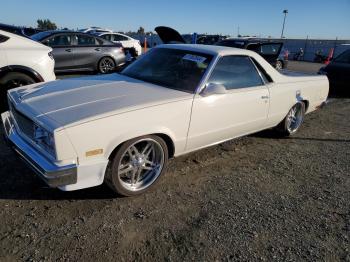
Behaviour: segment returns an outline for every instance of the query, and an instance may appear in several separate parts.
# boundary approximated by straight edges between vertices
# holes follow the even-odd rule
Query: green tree
[[[137,34],[142,35],[146,34],[145,33],[145,29],[141,26],[140,26],[137,32]]]
[[[57,29],[57,25],[49,20],[50,19],[38,19],[37,22],[37,28],[43,30],[55,30]]]

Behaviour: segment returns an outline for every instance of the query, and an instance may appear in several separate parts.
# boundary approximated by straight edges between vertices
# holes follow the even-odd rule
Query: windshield
[[[161,48],[155,48],[147,53],[141,58],[123,70],[121,74],[147,82],[163,86],[169,88],[194,93],[213,57],[213,56],[206,54],[184,50]]]
[[[333,60],[336,62],[341,63],[350,63],[350,50],[348,50],[342,53],[337,57]]]
[[[31,39],[38,41],[40,41],[46,37],[52,34],[50,33],[52,32],[46,31],[45,32],[41,32],[33,35],[29,37],[31,37]]]
[[[216,44],[216,45],[221,46],[231,47],[240,48],[244,48],[244,47],[246,43],[243,41],[238,41],[240,40],[234,41],[236,40],[231,40],[227,39],[229,40],[224,40],[217,43]]]

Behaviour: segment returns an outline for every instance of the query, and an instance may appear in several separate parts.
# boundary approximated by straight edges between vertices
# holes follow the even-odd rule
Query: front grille
[[[30,139],[33,140],[34,140],[34,122],[32,121],[27,117],[15,109],[14,106],[10,105],[10,108],[13,116],[18,127],[20,132],[21,132]]]

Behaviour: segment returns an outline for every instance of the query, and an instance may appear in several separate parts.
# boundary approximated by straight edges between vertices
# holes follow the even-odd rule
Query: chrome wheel
[[[277,61],[276,64],[276,66],[275,66],[277,70],[282,70],[283,69],[283,65],[281,61]]]
[[[104,59],[103,57],[99,63],[99,69],[100,73],[104,73],[103,74],[113,71],[115,68],[115,64],[112,58],[108,57],[104,57]]]
[[[302,123],[303,121],[304,116],[303,109],[303,104],[301,103],[297,103],[289,112],[286,118],[286,126],[289,133],[291,134],[297,131]]]
[[[153,184],[157,179],[162,172],[164,166],[165,158],[165,154],[163,149],[161,145],[155,140],[151,138],[145,138],[135,142],[128,147],[122,154],[118,165],[117,176],[120,183],[123,188],[127,190],[135,192],[143,190],[147,188]]]

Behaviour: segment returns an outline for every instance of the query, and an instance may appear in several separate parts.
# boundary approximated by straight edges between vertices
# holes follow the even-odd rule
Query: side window
[[[228,89],[235,89],[251,87],[264,85],[264,84],[260,76],[250,58],[246,56],[226,56],[221,58],[215,67],[209,79],[208,83],[216,83],[224,85]]]
[[[270,55],[274,55],[278,54],[279,50],[280,50],[281,46],[280,44],[262,44],[261,47],[261,54]]]
[[[72,45],[71,44],[71,36],[69,35],[58,35],[51,37],[45,40],[44,40],[43,44],[44,44],[51,47],[64,46]]]
[[[255,65],[258,69],[262,78],[263,78],[265,83],[269,83],[273,82],[273,81],[271,77],[259,63],[253,58],[251,58],[251,59]]]
[[[334,61],[340,63],[350,63],[350,51],[345,51],[345,52],[341,54],[337,57],[336,57]]]
[[[102,35],[101,37],[106,40],[111,41],[112,41],[112,37],[111,36],[113,35],[109,34],[104,34],[106,35]]]
[[[121,35],[114,35],[114,41],[127,41],[128,39],[128,38]]]
[[[77,45],[82,46],[91,46],[96,45],[95,38],[91,36],[81,35],[76,35],[77,41]]]

